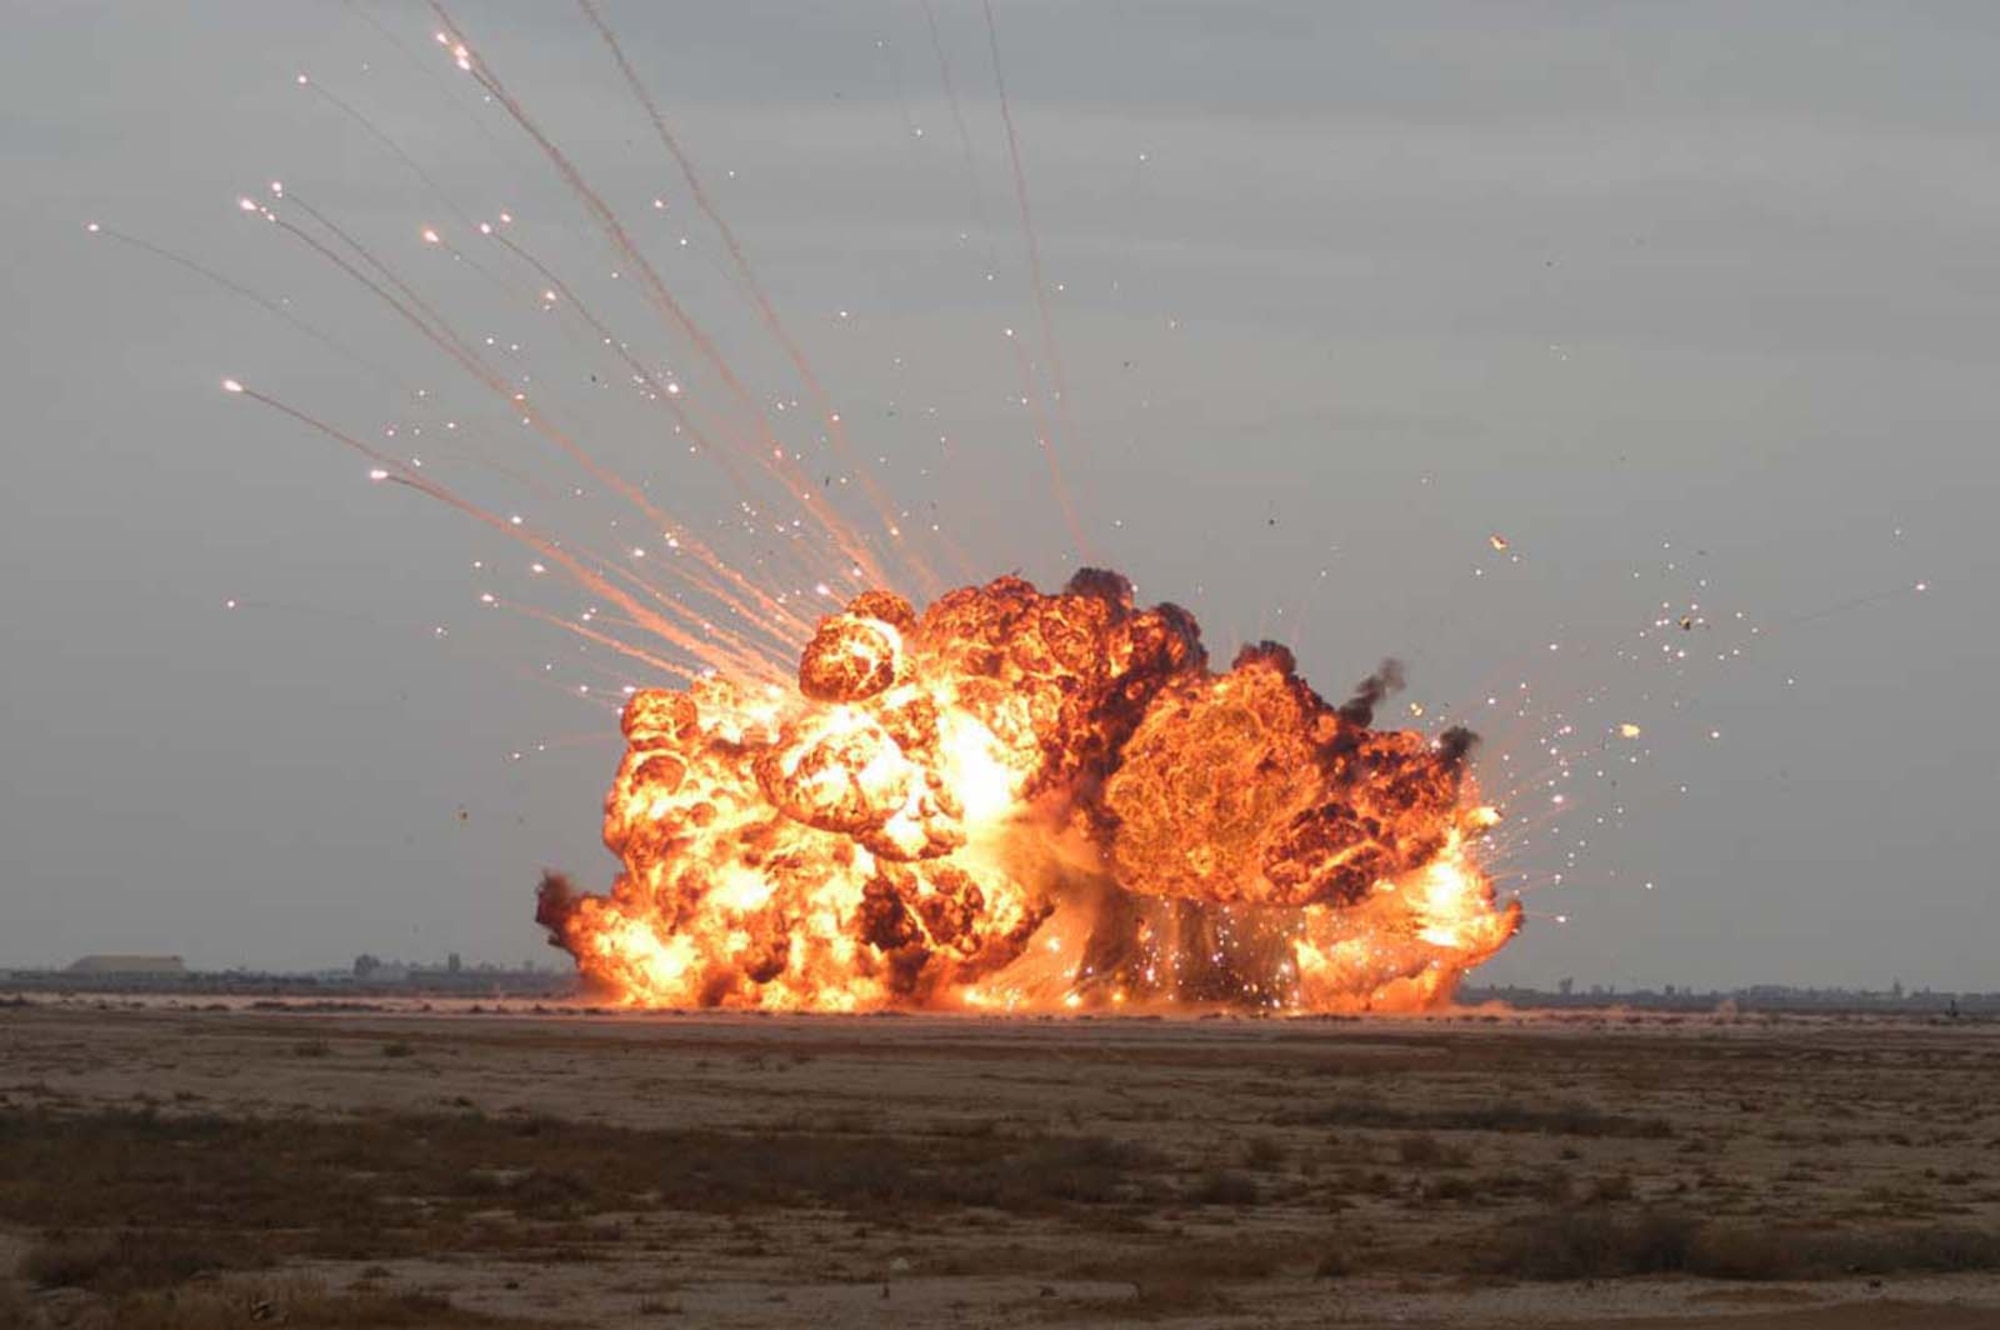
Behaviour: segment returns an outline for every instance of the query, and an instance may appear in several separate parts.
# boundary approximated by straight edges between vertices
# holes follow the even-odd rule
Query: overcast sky
[[[1094,558],[1199,615],[1216,656],[1261,636],[1290,640],[1309,679],[1336,696],[1388,654],[1409,664],[1408,723],[1473,723],[1486,787],[1527,823],[1500,867],[1528,886],[1529,928],[1484,976],[1524,982],[2000,986],[1990,827],[1998,781],[1994,351],[2000,343],[2000,14],[1985,4],[996,3],[1001,52],[1049,291],[1055,357],[1039,334],[986,31],[978,6],[936,0],[939,56],[919,2],[604,6],[876,475],[920,531],[935,520],[981,576],[1014,570],[1053,586],[1079,562],[1019,396],[1060,369],[1072,387],[1055,448]],[[621,748],[609,702],[620,670],[527,616],[480,610],[482,592],[573,613],[577,596],[531,589],[520,550],[409,491],[368,484],[364,463],[283,417],[217,391],[227,374],[427,465],[481,501],[623,546],[562,496],[576,474],[355,282],[234,203],[274,179],[365,243],[545,400],[584,445],[747,566],[769,548],[734,529],[728,488],[685,452],[566,312],[534,310],[535,279],[468,229],[508,209],[517,240],[577,285],[648,364],[712,395],[718,382],[655,313],[545,158],[438,50],[422,6],[269,0],[175,4],[7,3],[0,57],[3,470],[0,475],[0,965],[62,964],[87,951],[177,951],[199,966],[341,966],[355,954],[551,960],[529,918],[542,865],[609,883],[597,820]],[[593,31],[566,4],[466,4],[455,10],[480,54],[623,219],[692,316],[771,407],[806,397]],[[286,309],[318,336],[173,261],[82,228],[90,219],[178,254]],[[1572,777],[1554,790],[1536,741],[1566,722]],[[421,243],[431,224],[502,282]],[[826,478],[853,473],[801,436]]]

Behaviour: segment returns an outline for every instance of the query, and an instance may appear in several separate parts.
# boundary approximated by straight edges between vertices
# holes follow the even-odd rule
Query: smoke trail
[[[1355,726],[1369,726],[1373,722],[1375,710],[1384,699],[1403,688],[1405,680],[1404,669],[1399,659],[1390,658],[1384,660],[1376,671],[1362,680],[1348,700],[1337,711],[1343,721]]]

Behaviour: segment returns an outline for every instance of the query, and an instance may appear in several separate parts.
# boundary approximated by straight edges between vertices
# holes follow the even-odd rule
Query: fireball
[[[921,614],[896,594],[868,591],[817,624],[791,687],[704,677],[683,691],[638,691],[623,712],[627,752],[606,802],[604,839],[624,867],[608,896],[577,894],[556,874],[544,879],[537,916],[590,980],[632,1006],[827,1010],[1228,1006],[1290,1011],[1415,1009],[1447,1000],[1458,977],[1506,943],[1521,922],[1518,902],[1500,905],[1477,856],[1494,813],[1480,804],[1467,762],[1474,736],[1371,729],[1375,705],[1401,682],[1392,662],[1336,708],[1300,680],[1288,650],[1268,643],[1244,650],[1226,673],[1210,670],[1193,617],[1173,604],[1137,609],[1130,584],[1116,573],[1087,569],[1052,596],[1013,576],[947,593]]]

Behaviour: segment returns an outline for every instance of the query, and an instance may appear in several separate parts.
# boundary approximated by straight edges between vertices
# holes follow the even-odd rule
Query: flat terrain
[[[582,1009],[310,1008],[64,998],[0,1005],[0,1272],[0,1325],[909,1325],[1658,1325],[1775,1330],[2000,1326],[2000,1023],[1471,1012],[1413,1021],[851,1019],[593,1013]]]

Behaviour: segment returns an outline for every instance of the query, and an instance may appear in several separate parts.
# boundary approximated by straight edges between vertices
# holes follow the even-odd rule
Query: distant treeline
[[[1461,985],[1456,996],[1465,1006],[1494,1002],[1525,1009],[1584,1009],[1609,1007],[1684,1012],[1708,1012],[1727,1006],[1739,1011],[1820,1013],[1841,1012],[1949,1016],[2000,1015],[2000,993],[1968,993],[1902,989],[1876,990],[1758,985],[1734,989],[1701,991],[1672,985],[1658,990],[1593,986],[1587,990],[1566,984],[1553,991],[1517,986]]]
[[[293,974],[241,970],[171,973],[78,974],[59,970],[0,971],[0,989],[22,992],[81,993],[166,993],[233,996],[445,996],[568,997],[577,990],[577,976],[571,971],[486,968],[386,968],[363,979],[349,973]]]

